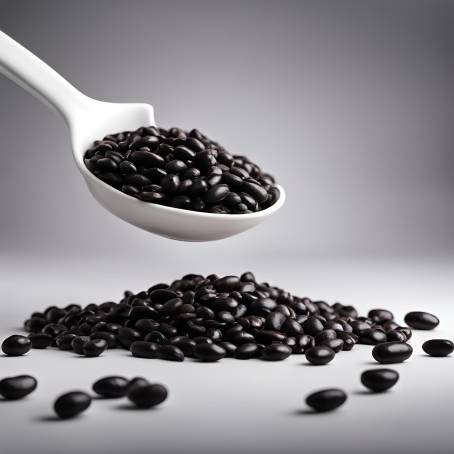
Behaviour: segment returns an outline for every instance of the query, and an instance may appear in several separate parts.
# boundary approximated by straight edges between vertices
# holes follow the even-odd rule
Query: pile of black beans
[[[216,361],[225,357],[233,357],[241,360],[255,358],[271,361],[283,360],[291,354],[304,354],[309,362],[316,365],[328,364],[340,351],[350,350],[358,343],[380,347],[374,356],[380,363],[402,362],[411,355],[412,349],[406,342],[411,336],[411,329],[396,324],[390,311],[383,309],[372,309],[367,316],[360,316],[354,307],[336,303],[331,305],[323,301],[314,301],[306,297],[299,297],[269,283],[259,283],[250,271],[238,276],[227,276],[188,274],[170,284],[161,283],[135,294],[127,290],[121,301],[90,304],[84,307],[74,303],[62,308],[50,306],[43,312],[35,312],[25,322],[25,329],[30,333],[28,338],[5,340],[4,353],[18,354],[25,353],[31,348],[44,348],[52,346],[86,356],[97,356],[108,348],[128,348],[137,357],[182,361],[187,357],[205,361]]]
[[[175,127],[168,130],[151,126],[105,136],[102,140],[96,141],[84,156],[85,164],[91,172],[104,182],[128,195],[149,203],[155,203],[188,210],[225,214],[244,214],[263,210],[274,204],[279,197],[279,191],[274,184],[276,180],[270,175],[262,172],[259,166],[244,156],[232,155],[219,144],[195,129],[187,132]]]

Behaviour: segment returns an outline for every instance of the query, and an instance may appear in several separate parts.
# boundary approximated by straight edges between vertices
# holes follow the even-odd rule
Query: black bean
[[[104,397],[111,398],[116,398],[125,397],[126,393],[129,382],[127,379],[121,376],[108,376],[100,379],[95,382],[92,387],[93,391],[98,394]]]
[[[204,197],[205,201],[209,203],[218,203],[225,199],[227,195],[228,195],[230,191],[228,186],[223,184],[217,184],[209,189],[206,193]]]
[[[191,160],[196,156],[196,153],[194,152],[192,147],[189,148],[184,146],[178,146],[174,148],[173,153],[176,158],[180,160],[186,161]]]
[[[275,342],[269,345],[263,349],[262,354],[262,359],[269,361],[280,361],[285,359],[291,355],[292,351],[290,346],[281,343]]]
[[[19,376],[8,377],[0,380],[0,396],[7,400],[14,400],[21,399],[31,393],[36,389],[37,385],[37,380],[33,377],[29,375],[17,375]]]
[[[184,356],[192,357],[194,354],[194,347],[196,346],[196,342],[192,339],[188,338],[182,338],[184,339],[174,340],[170,340],[171,344],[176,346],[177,347],[183,352]]]
[[[423,343],[422,348],[424,352],[431,356],[436,357],[445,357],[453,353],[454,349],[454,344],[451,340],[443,339],[432,339]]]
[[[137,169],[135,165],[132,162],[128,161],[124,161],[119,164],[119,169],[121,174],[125,175],[129,175],[137,173]]]
[[[166,198],[164,194],[159,192],[148,192],[144,191],[146,192],[141,192],[136,196],[139,198],[143,201],[153,203],[160,204],[164,202]]]
[[[137,384],[128,388],[127,395],[128,399],[138,408],[147,409],[155,406],[161,403],[167,399],[168,393],[167,388],[160,384],[149,384],[139,385]]]
[[[165,170],[170,174],[179,174],[183,172],[187,169],[187,165],[181,160],[177,159],[170,161],[165,165]]]
[[[359,343],[369,345],[374,345],[388,341],[387,340],[387,336],[384,332],[377,329],[371,328],[359,331],[358,335],[359,337]]]
[[[195,151],[196,152],[201,152],[205,150],[205,146],[202,141],[201,141],[194,137],[189,137],[186,139],[186,143],[190,149]],[[196,154],[194,153],[192,157]]]
[[[74,334],[62,334],[56,338],[56,343],[57,347],[61,350],[71,350],[72,348],[72,343],[73,339],[77,336]]]
[[[245,360],[246,359],[250,359],[258,355],[259,349],[256,343],[244,343],[239,346],[236,349],[233,354],[233,356],[237,359]]]
[[[269,330],[279,330],[283,327],[282,326],[287,319],[287,317],[283,314],[279,312],[273,312],[267,316],[265,324],[265,328]]]
[[[52,343],[52,338],[50,335],[42,333],[33,333],[28,336],[34,349],[43,349],[48,347],[53,344]]]
[[[439,319],[435,315],[425,312],[420,312],[414,311],[416,312],[410,312],[404,317],[405,322],[409,327],[420,330],[431,330],[435,328],[439,323]]]
[[[123,185],[121,189],[122,192],[126,194],[132,196],[136,196],[139,192],[139,188],[138,190],[135,186],[129,185]]]
[[[107,341],[103,339],[94,339],[86,342],[83,346],[83,354],[88,357],[96,357],[101,355],[107,348]]]
[[[306,397],[306,404],[310,407],[317,412],[322,412],[331,411],[339,407],[344,404],[347,399],[347,395],[343,390],[335,388],[330,389],[326,389],[313,393]]]
[[[393,330],[386,333],[386,341],[389,342],[397,341],[400,342],[406,342],[407,340],[407,336],[403,332],[395,330]]]
[[[225,277],[217,279],[213,284],[214,288],[219,292],[230,292],[234,291],[238,289],[240,284],[240,279],[236,276],[225,276]]]
[[[117,343],[115,334],[105,331],[96,331],[90,335],[90,339],[104,339],[107,343],[107,348],[110,349],[117,347]]]
[[[252,196],[258,203],[262,203],[266,201],[267,201],[268,195],[268,194],[265,188],[264,188],[258,184],[253,183],[246,181],[244,181],[241,187],[243,191]]]
[[[339,351],[343,350],[344,345],[344,341],[341,339],[338,338],[334,339],[328,339],[324,340],[321,344],[330,348],[336,353],[341,352]]]
[[[222,341],[217,344],[220,346],[226,351],[226,356],[228,357],[232,357],[238,347],[234,344],[230,342],[226,341]]]
[[[372,309],[374,310],[370,310],[368,314],[368,318],[377,320],[381,323],[388,321],[392,321],[394,319],[394,315],[390,311],[383,309]]]
[[[306,321],[302,323],[302,326],[304,333],[314,336],[320,332],[323,331],[323,324],[319,319],[314,316],[310,317],[309,317]]]
[[[179,362],[184,361],[185,356],[182,350],[175,345],[163,345],[159,347],[160,358],[166,360],[173,361],[177,361]]]
[[[132,174],[125,176],[124,180],[124,184],[133,186],[137,188],[141,188],[144,186],[151,184],[151,180],[147,177],[141,174],[137,173],[133,174]]]
[[[400,363],[408,359],[412,355],[413,349],[409,344],[401,342],[386,342],[384,343],[378,344],[373,348],[372,353],[373,358],[378,362],[384,364]]]
[[[180,181],[178,175],[177,175],[170,174],[165,176],[160,180],[160,184],[166,192],[170,194],[174,194],[177,192],[179,185]]]
[[[32,347],[32,343],[30,339],[26,337],[19,335],[12,335],[5,339],[2,344],[1,348],[2,348],[3,353],[9,356],[20,356],[26,354]]]
[[[122,346],[126,347],[124,348],[129,348],[133,342],[137,340],[141,340],[142,336],[141,337],[141,333],[131,328],[123,327],[119,329],[117,336],[118,340]]]
[[[84,345],[90,340],[90,336],[76,336],[72,341],[71,345],[73,350],[76,354],[82,355],[84,354],[83,349]]]
[[[57,415],[62,419],[66,419],[74,417],[86,410],[91,404],[92,399],[87,393],[79,391],[72,391],[74,392],[69,392],[62,395],[55,401],[54,405],[54,409]]]
[[[137,166],[143,166],[147,168],[154,167],[164,167],[165,161],[162,157],[155,153],[141,150],[137,150],[132,152],[129,159]]]
[[[389,389],[394,386],[397,382],[399,378],[398,372],[392,369],[382,368],[378,369],[372,369],[364,371],[361,375],[361,383],[370,390],[374,392],[383,392]]]
[[[318,365],[323,365],[327,364],[335,358],[335,352],[331,348],[321,345],[323,346],[316,346],[311,348],[307,350],[305,354],[307,359],[311,364]]]
[[[159,344],[154,342],[148,341],[134,341],[130,346],[130,350],[133,356],[137,357],[146,358],[150,358],[154,359],[160,357],[160,353]]]
[[[212,362],[217,361],[221,359],[226,356],[226,350],[220,346],[215,344],[206,343],[202,343],[196,345],[194,349],[194,355],[200,360],[206,362]]]

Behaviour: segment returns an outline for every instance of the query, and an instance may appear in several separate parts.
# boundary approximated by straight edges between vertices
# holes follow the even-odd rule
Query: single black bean
[[[344,404],[347,399],[347,394],[343,390],[336,388],[326,389],[313,393],[306,397],[306,404],[310,407],[317,412],[322,412],[331,411],[339,407]]]
[[[290,356],[292,352],[292,348],[285,344],[276,342],[272,343],[263,349],[262,354],[262,359],[269,361],[280,361],[285,359]]]
[[[239,346],[236,349],[233,355],[236,359],[247,360],[245,359],[250,359],[256,356],[257,356],[259,350],[258,347],[256,343],[244,343]]]
[[[372,353],[373,358],[378,362],[383,364],[387,364],[400,363],[408,359],[412,355],[413,351],[412,347],[409,344],[401,342],[386,342],[384,343],[378,344],[373,348]]]
[[[121,376],[108,376],[100,379],[95,382],[92,387],[93,391],[98,394],[104,397],[111,398],[116,398],[125,397],[126,393],[129,382],[130,381]]]
[[[194,353],[197,358],[202,361],[207,362],[212,362],[217,361],[221,359],[226,356],[226,350],[219,345],[215,344],[206,343],[202,343],[196,345],[194,349]]]
[[[66,419],[74,417],[86,410],[91,404],[92,398],[87,393],[79,391],[72,391],[64,394],[57,398],[54,404],[54,409],[57,415],[62,419]]]
[[[146,358],[150,358],[154,359],[160,357],[160,347],[158,343],[147,341],[134,341],[130,346],[130,350],[133,356],[137,357]]]
[[[372,369],[364,371],[361,375],[361,383],[370,390],[374,392],[383,392],[389,389],[394,386],[397,382],[399,378],[398,372],[392,369],[384,368],[378,369]]]
[[[19,376],[8,377],[0,380],[0,394],[4,399],[9,400],[14,400],[21,399],[31,393],[36,389],[37,385],[37,380],[33,377],[29,375],[17,375]]]
[[[26,354],[32,347],[32,343],[30,339],[24,336],[20,335],[12,335],[5,339],[2,343],[1,347],[4,354],[8,356],[20,356]]]
[[[359,343],[369,345],[374,345],[388,341],[387,340],[387,335],[382,331],[373,328],[369,328],[358,332],[359,339]]]
[[[321,344],[330,348],[336,353],[341,352],[339,351],[343,350],[344,345],[344,341],[343,340],[339,338],[334,338],[336,339],[325,339],[325,340],[321,342]]]
[[[88,357],[96,357],[101,355],[107,348],[107,341],[103,339],[94,339],[86,342],[83,346],[83,354]]]
[[[323,346],[316,346],[311,348],[307,350],[305,354],[307,359],[311,364],[318,365],[326,365],[335,358],[335,352],[331,348],[321,345]]]
[[[33,333],[28,336],[34,349],[43,349],[48,347],[52,345],[52,338],[50,335],[42,333]]]
[[[137,384],[128,388],[127,395],[128,399],[138,408],[147,409],[155,406],[161,403],[166,400],[168,396],[168,392],[166,387],[160,384],[147,384],[141,385]]]
[[[72,340],[71,345],[73,350],[76,354],[83,355],[84,353],[83,348],[86,343],[90,340],[90,336],[77,336]]]
[[[436,357],[445,357],[453,353],[454,349],[454,344],[451,340],[443,339],[432,339],[423,343],[422,348],[424,352],[431,356]]]
[[[407,313],[404,319],[405,323],[411,328],[421,330],[431,330],[438,326],[439,320],[435,315],[425,312],[420,312],[416,311]]]
[[[175,361],[179,362],[184,361],[185,356],[182,350],[175,345],[163,345],[159,347],[160,358],[164,360]]]
[[[76,336],[75,334],[62,334],[56,338],[56,343],[57,347],[61,350],[71,350],[72,348],[72,342]]]
[[[205,201],[209,203],[215,204],[220,202],[226,198],[230,191],[228,186],[224,184],[216,184],[216,185],[212,187],[208,190],[204,196]]]

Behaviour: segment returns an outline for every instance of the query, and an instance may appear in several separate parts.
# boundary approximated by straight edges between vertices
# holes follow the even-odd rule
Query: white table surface
[[[359,382],[361,370],[379,365],[372,360],[369,346],[356,346],[353,351],[340,353],[330,365],[317,367],[307,365],[304,356],[296,355],[283,362],[269,363],[257,360],[243,361],[229,359],[213,364],[198,363],[190,360],[180,363],[134,358],[125,350],[109,351],[99,358],[86,358],[59,351],[33,350],[24,357],[0,357],[0,377],[28,373],[39,379],[38,389],[26,399],[14,402],[0,401],[0,454],[47,453],[170,453],[327,453],[331,448],[337,453],[380,453],[384,452],[453,453],[454,389],[454,358],[430,358],[423,354],[421,344],[427,338],[454,338],[454,261],[437,259],[415,260],[297,260],[277,263],[271,259],[259,261],[253,268],[260,280],[268,280],[300,295],[352,304],[363,313],[374,307],[390,308],[400,321],[409,310],[429,310],[440,317],[441,325],[433,332],[415,332],[411,342],[415,352],[408,362],[394,366],[402,377],[390,392],[380,395],[368,394]],[[137,291],[159,281],[169,280],[192,270],[189,259],[181,261],[173,272],[170,265],[155,267],[139,261],[128,267],[127,277],[119,275],[125,261],[105,260],[73,261],[9,257],[0,262],[2,311],[0,322],[0,339],[19,331],[22,321],[31,312],[53,304],[100,302],[118,297],[122,289],[128,288]],[[96,378],[116,373],[130,377],[141,375],[152,381],[164,383],[170,390],[169,399],[157,409],[143,411],[132,410],[126,400],[94,400],[89,410],[75,420],[59,421],[54,418],[52,408],[53,399],[62,392],[78,389],[89,390]],[[318,389],[334,386],[344,388],[349,394],[347,403],[337,411],[327,414],[307,414],[303,400],[305,395]],[[237,274],[247,270],[231,263],[224,263],[215,269],[206,267],[199,271]]]

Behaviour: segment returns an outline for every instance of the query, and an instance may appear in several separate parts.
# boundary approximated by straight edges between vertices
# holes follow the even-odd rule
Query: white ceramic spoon
[[[279,186],[280,197],[272,206],[262,211],[249,214],[216,214],[185,210],[143,202],[120,192],[99,179],[88,170],[83,161],[83,155],[93,142],[109,134],[155,124],[153,107],[147,104],[131,103],[114,103],[104,102],[90,98],[80,92],[55,71],[37,57],[7,35],[0,31],[0,72],[30,92],[62,116],[70,130],[73,153],[76,163],[92,194],[101,205],[115,215],[127,222],[150,232],[169,238],[185,241],[204,241],[217,240],[235,235],[253,227],[274,214],[284,204],[285,196],[283,188]]]

